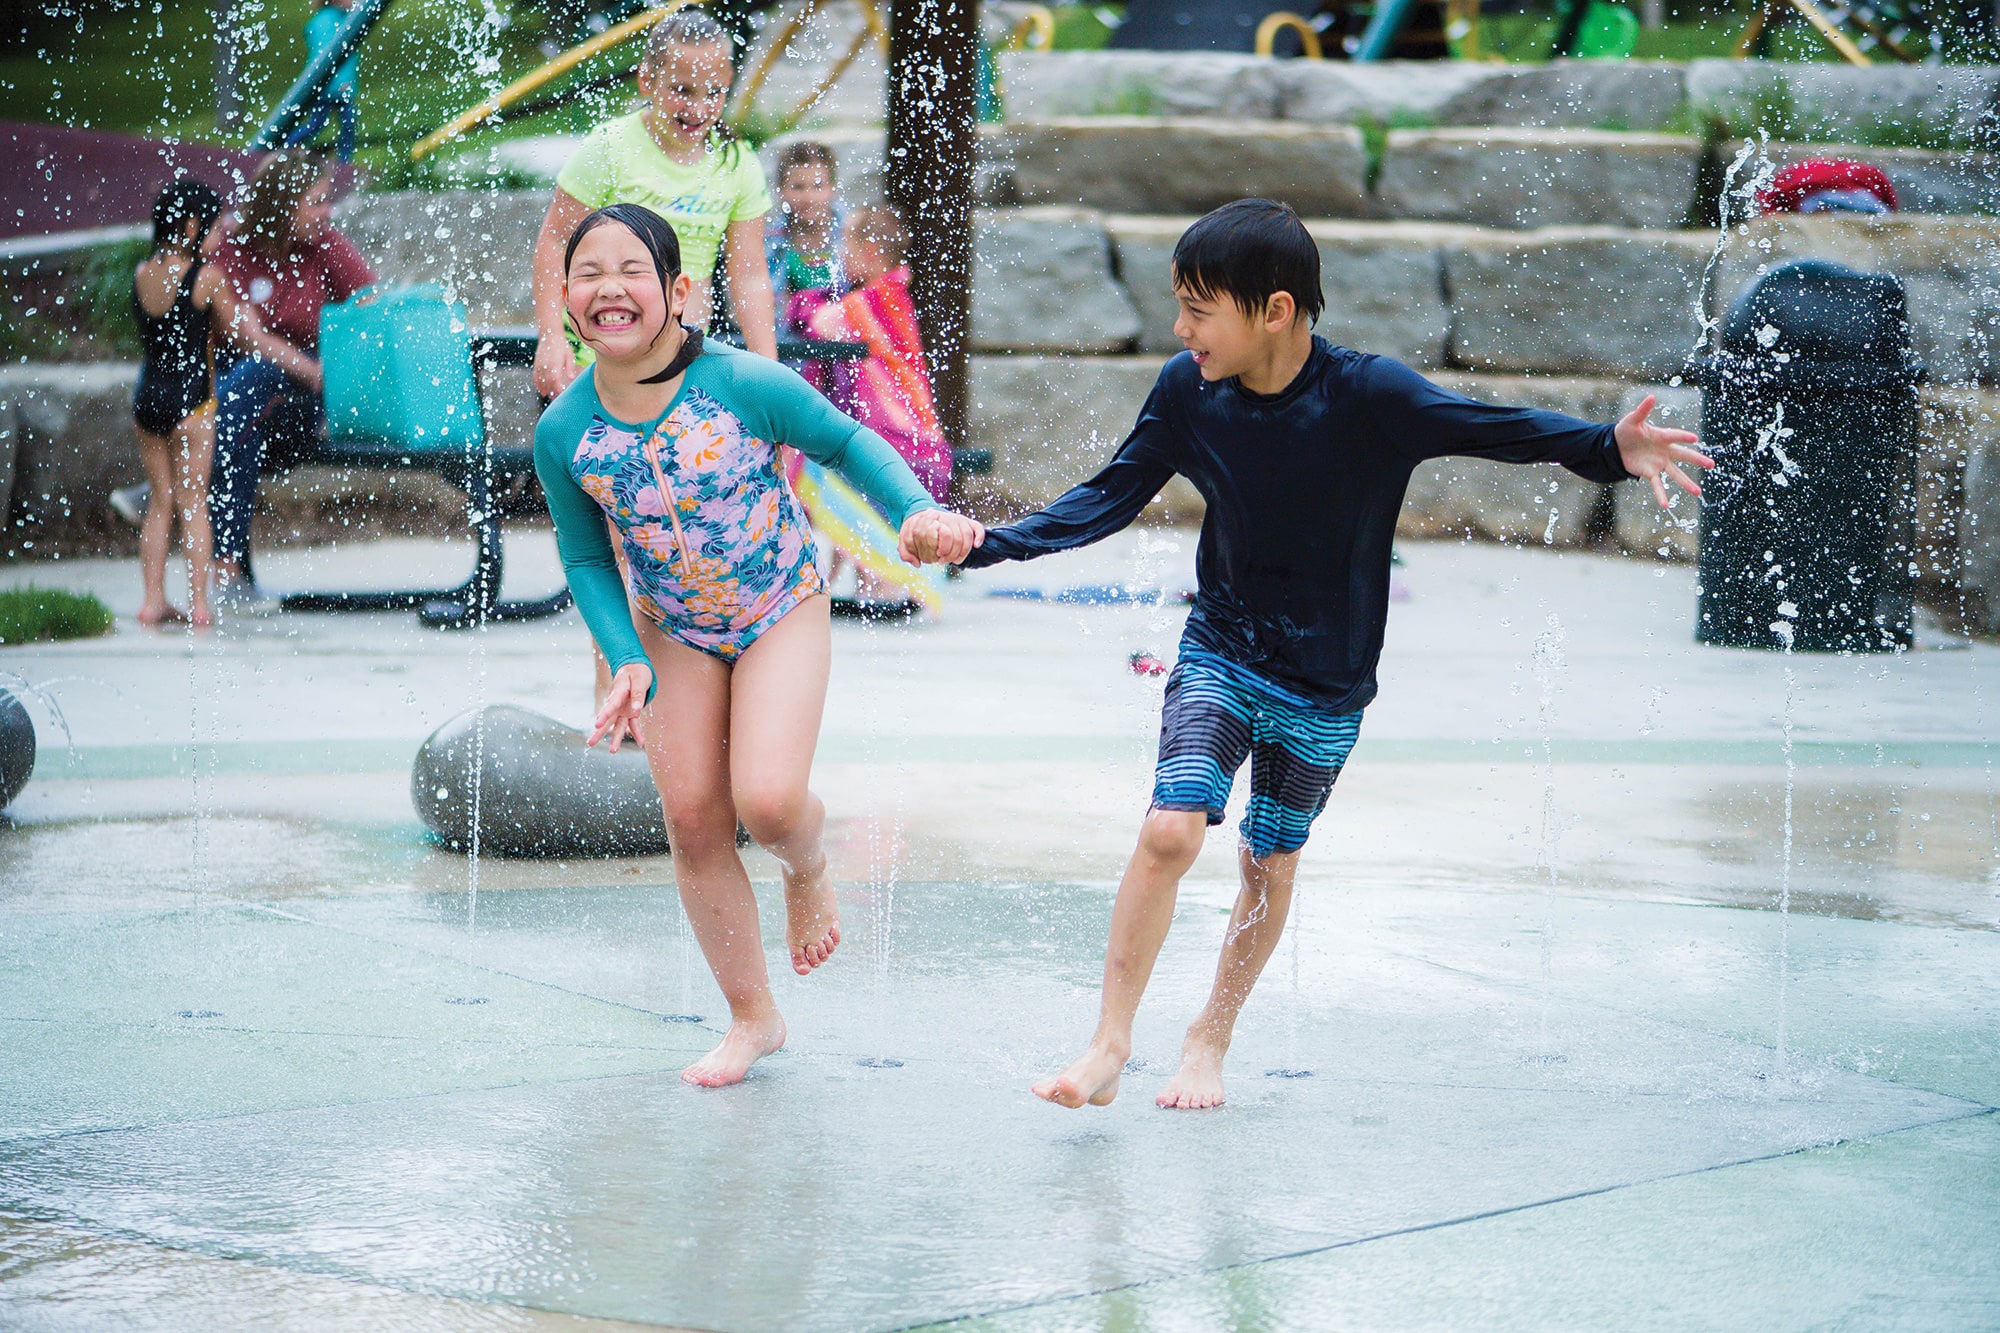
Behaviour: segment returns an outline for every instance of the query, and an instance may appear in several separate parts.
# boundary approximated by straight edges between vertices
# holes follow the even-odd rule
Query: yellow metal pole
[[[737,100],[739,108],[737,119],[741,120],[749,115],[767,78],[791,41],[820,7],[822,0],[805,0],[799,11],[784,23],[774,35],[757,63],[745,81]]]
[[[1256,55],[1268,58],[1274,54],[1275,37],[1279,31],[1289,28],[1299,34],[1305,58],[1323,59],[1323,50],[1318,32],[1298,14],[1278,10],[1266,16],[1257,29],[1254,46]]]
[[[509,85],[499,93],[467,110],[417,143],[411,150],[411,161],[420,160],[444,144],[462,135],[543,86],[603,52],[647,31],[670,14],[700,0],[670,0],[666,4],[625,21],[565,52],[531,73]]]
[[[1009,34],[1005,48],[1010,51],[1037,50],[1052,50],[1055,34],[1055,21],[1052,11],[1042,5],[1036,4],[1028,7]]]
[[[1803,14],[1824,39],[1844,58],[1851,64],[1866,67],[1873,63],[1844,32],[1836,25],[1810,0],[1790,0],[1793,7]]]

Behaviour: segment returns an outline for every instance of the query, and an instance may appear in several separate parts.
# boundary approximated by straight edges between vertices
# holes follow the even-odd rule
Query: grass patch
[[[1092,50],[1104,48],[1118,22],[1122,21],[1124,5],[1103,4],[1058,4],[1050,7],[1055,23],[1053,50]]]
[[[37,642],[51,642],[101,636],[112,631],[116,617],[96,596],[30,586],[0,590],[0,647]]]
[[[1403,108],[1396,108],[1386,121],[1366,112],[1357,117],[1353,124],[1361,136],[1365,162],[1365,188],[1371,194],[1375,192],[1385,161],[1389,131],[1400,129],[1426,129],[1435,127],[1435,120],[1428,115]]]
[[[250,123],[235,135],[218,132],[214,114],[214,23],[210,0],[96,0],[72,22],[38,26],[29,40],[0,55],[0,117],[162,137],[217,142],[246,140],[303,67],[303,26],[318,0],[267,0],[241,7],[256,16],[245,32],[241,88]],[[360,139],[357,161],[373,173],[406,156],[409,146],[453,115],[549,59],[543,47],[569,44],[548,19],[548,7],[521,0],[496,0],[497,24],[484,22],[485,6],[454,0],[397,0],[362,47],[358,92]],[[634,95],[629,77],[617,87],[560,99],[557,105],[476,132],[480,138],[585,130]],[[636,42],[582,66],[551,92],[628,72],[639,51]]]

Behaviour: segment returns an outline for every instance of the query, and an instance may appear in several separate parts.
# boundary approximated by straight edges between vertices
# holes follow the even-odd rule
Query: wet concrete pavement
[[[1024,1092],[1088,1034],[1111,891],[1145,802],[1161,682],[1127,669],[1135,649],[1172,657],[1179,607],[1048,601],[1063,588],[1185,586],[1192,534],[1136,532],[1081,556],[966,577],[935,624],[836,627],[835,673],[815,783],[828,802],[848,940],[829,970],[780,984],[793,1041],[742,1090],[695,1093],[674,1072],[711,1041],[720,1003],[687,939],[660,860],[469,865],[423,841],[408,800],[408,761],[427,730],[477,702],[518,702],[580,723],[589,703],[578,619],[441,636],[404,615],[276,616],[196,639],[138,631],[0,656],[59,706],[76,744],[67,751],[42,711],[43,760],[0,842],[0,1321],[19,1326],[528,1327],[885,1328],[972,1317],[998,1328],[1844,1326],[1992,1327],[2000,1312],[2000,943],[1993,769],[2000,653],[1984,646],[1873,658],[1783,658],[1693,646],[1691,569],[1541,551],[1406,543],[1378,702],[1302,865],[1298,921],[1243,1019],[1225,1111],[1169,1116],[1149,1104],[1205,987],[1234,880],[1230,834],[1218,830],[1190,880],[1142,1022],[1127,1094],[1106,1112],[1061,1113]],[[437,543],[389,543],[267,559],[272,584],[357,585],[454,555]],[[9,568],[5,579],[91,587],[130,616],[138,579],[130,563]],[[554,586],[553,554],[529,533],[510,543],[517,594]],[[1791,913],[1779,916],[1790,713]]]

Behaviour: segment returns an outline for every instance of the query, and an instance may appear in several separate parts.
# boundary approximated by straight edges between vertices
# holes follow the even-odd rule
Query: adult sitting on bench
[[[319,155],[294,148],[273,153],[258,167],[239,208],[237,225],[212,256],[242,305],[255,311],[267,330],[316,358],[322,307],[342,301],[376,280],[373,270],[350,241],[331,226],[332,183],[329,164]],[[323,428],[322,383],[315,360],[310,375],[295,377],[267,360],[226,353],[218,359],[216,380],[217,422],[210,497],[218,607],[242,611],[270,610],[274,603],[257,591],[249,572],[249,536],[260,472],[266,465],[281,469],[318,449]]]

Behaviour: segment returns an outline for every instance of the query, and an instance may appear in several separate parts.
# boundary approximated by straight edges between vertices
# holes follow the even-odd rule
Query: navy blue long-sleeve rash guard
[[[1408,482],[1418,463],[1453,454],[1515,463],[1556,462],[1591,481],[1610,482],[1627,478],[1610,427],[1542,410],[1486,405],[1446,391],[1394,360],[1341,348],[1315,336],[1308,362],[1293,382],[1277,396],[1254,395],[1233,379],[1209,384],[1185,352],[1166,364],[1130,435],[1104,469],[1039,512],[993,530],[965,563],[976,568],[1007,559],[1023,560],[1096,542],[1128,525],[1176,472],[1190,479],[1208,504],[1197,551],[1198,594],[1182,642],[1216,652],[1344,714],[1372,701],[1388,606],[1392,540]]]

